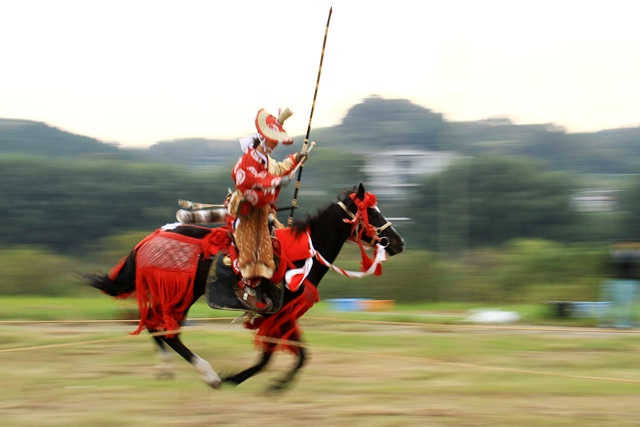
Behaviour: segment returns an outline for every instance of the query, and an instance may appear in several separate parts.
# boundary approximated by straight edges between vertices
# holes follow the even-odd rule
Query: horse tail
[[[136,288],[136,276],[135,253],[133,251],[128,255],[121,259],[119,263],[114,267],[108,275],[89,275],[85,276],[89,285],[113,297],[124,299],[132,295]]]

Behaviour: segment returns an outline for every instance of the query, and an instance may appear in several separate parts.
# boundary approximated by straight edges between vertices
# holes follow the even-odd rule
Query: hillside
[[[5,119],[0,119],[0,153],[11,153],[50,156],[81,156],[106,154],[111,155],[122,153],[116,145],[107,144],[96,139],[73,134],[48,125],[43,123],[25,120]]]
[[[572,170],[581,173],[634,173],[640,160],[640,127],[608,130],[592,133],[568,134],[561,128],[553,124],[515,125],[507,117],[465,122],[448,122],[440,114],[402,99],[384,99],[377,96],[371,96],[350,109],[341,124],[328,128],[312,129],[311,136],[323,150],[362,154],[401,147],[440,151],[456,151],[464,155],[487,153],[530,157],[543,161],[553,169]],[[73,134],[42,123],[22,120],[0,119],[0,153],[16,153],[47,156],[86,157],[106,156],[145,161],[163,162],[194,167],[207,167],[226,166],[236,160],[240,153],[236,140],[217,140],[201,138],[181,139],[159,142],[146,149],[126,149],[88,137]],[[301,143],[304,136],[294,136],[295,140]]]
[[[163,162],[168,162],[189,165],[193,167],[200,167],[223,166],[234,163],[241,154],[237,140],[216,140],[201,138],[192,138],[188,139],[183,139],[158,142],[140,153],[148,160]]]

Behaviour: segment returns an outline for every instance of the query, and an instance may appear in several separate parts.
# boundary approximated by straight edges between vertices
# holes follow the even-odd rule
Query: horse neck
[[[340,252],[351,232],[351,225],[342,221],[345,217],[342,209],[336,204],[331,210],[331,214],[314,223],[310,224],[310,233],[312,242],[315,250],[321,254],[323,258],[332,263],[336,260]],[[309,279],[317,286],[319,282],[329,269],[315,260]]]

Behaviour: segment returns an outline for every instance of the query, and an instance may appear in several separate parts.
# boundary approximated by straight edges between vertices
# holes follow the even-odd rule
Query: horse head
[[[360,184],[349,196],[343,199],[338,203],[350,218],[344,221],[352,224],[352,229],[349,240],[354,242],[363,241],[367,243],[372,247],[378,244],[382,245],[390,257],[400,253],[404,250],[404,240],[384,216],[378,207],[375,194],[365,191],[364,185]]]

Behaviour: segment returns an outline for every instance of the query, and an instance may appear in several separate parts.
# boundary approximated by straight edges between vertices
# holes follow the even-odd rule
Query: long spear
[[[315,89],[313,99],[306,135],[303,143],[302,154],[308,154],[309,139],[311,128],[313,115],[319,86],[323,62],[324,55],[332,11],[332,7],[331,6],[329,13],[325,30],[320,61]],[[301,163],[297,173],[297,179],[294,191],[294,193],[290,209],[290,215],[287,222],[287,226],[291,226],[293,219],[293,215],[294,211],[297,207],[297,199],[304,163]]]

